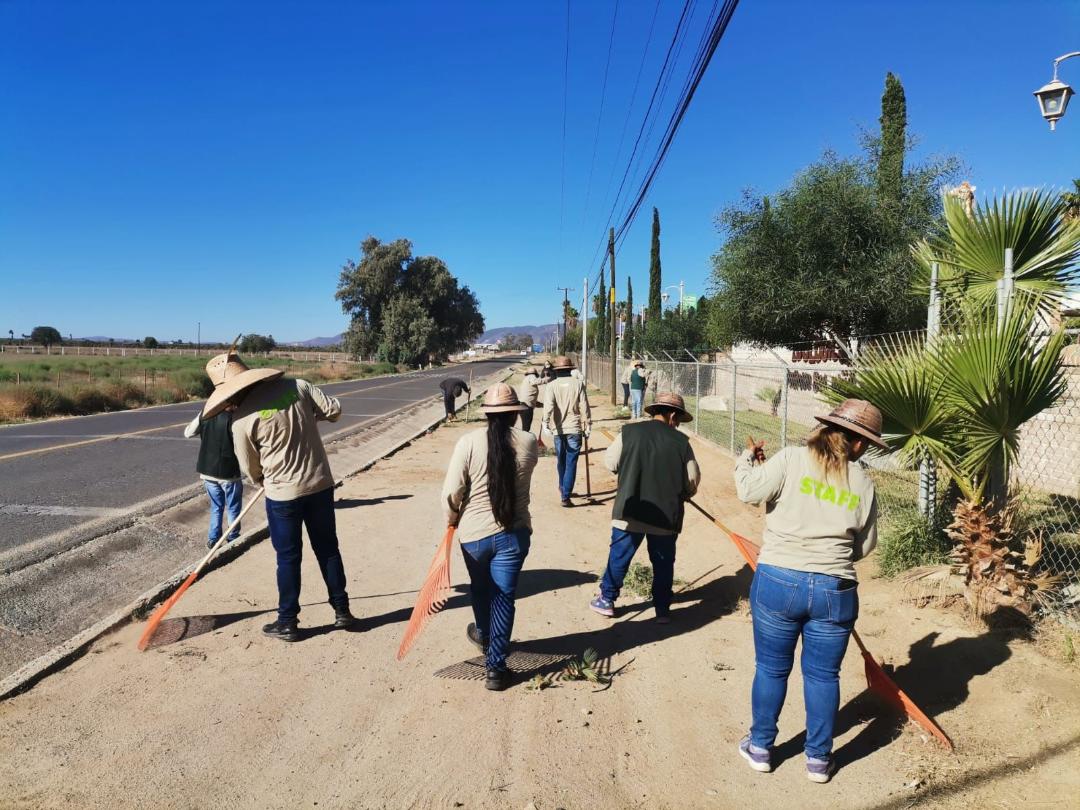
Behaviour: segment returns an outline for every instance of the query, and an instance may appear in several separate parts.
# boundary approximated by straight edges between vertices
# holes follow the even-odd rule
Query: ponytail
[[[517,462],[512,441],[512,427],[517,418],[517,412],[488,413],[487,438],[487,482],[489,499],[496,522],[505,529],[510,530],[515,522]]]
[[[825,480],[829,480],[830,476],[835,476],[835,480],[841,483],[847,483],[847,467],[850,458],[851,436],[845,431],[837,427],[827,425],[823,425],[812,433],[807,442],[807,446],[811,456],[821,469]]]

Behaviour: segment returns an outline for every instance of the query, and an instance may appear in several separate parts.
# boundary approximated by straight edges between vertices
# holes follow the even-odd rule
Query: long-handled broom
[[[444,537],[435,554],[424,582],[418,594],[417,600],[402,638],[396,657],[399,661],[403,659],[430,619],[436,613],[445,605],[450,591],[450,557],[455,527],[448,526]]]
[[[231,522],[195,569],[179,587],[149,618],[137,645],[139,650],[145,651],[155,632],[165,616],[176,603],[187,589],[193,584],[228,536],[252,507],[264,493],[264,487],[260,487],[254,494],[235,519]]]
[[[852,630],[852,636],[862,655],[868,687],[887,702],[901,711],[936,738],[950,750],[954,747],[952,742],[942,729],[913,702],[888,675],[868,650],[856,631]],[[758,546],[749,540],[734,532],[692,500],[689,504],[724,532],[732,541],[751,568],[755,570],[759,550]]]

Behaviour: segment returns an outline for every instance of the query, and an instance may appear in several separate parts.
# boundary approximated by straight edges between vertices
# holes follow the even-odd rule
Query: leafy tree
[[[37,326],[32,329],[29,337],[30,341],[47,347],[53,345],[62,343],[62,337],[60,333],[56,328],[49,326]]]
[[[658,209],[654,207],[653,215],[650,266],[649,313],[650,318],[659,319],[662,314],[662,279],[660,249],[660,222]]]
[[[148,336],[143,339],[143,345],[145,348],[152,349],[158,348],[159,344],[157,340],[153,336]]]
[[[897,77],[890,72],[886,74],[885,87],[881,103],[880,132],[880,146],[877,165],[877,189],[879,201],[897,203],[902,199],[903,166],[906,147],[906,100],[903,86]]]
[[[428,347],[436,330],[435,320],[428,314],[420,300],[405,294],[398,294],[384,307],[381,338],[378,348],[379,359],[387,362],[414,364],[425,361]]]
[[[237,348],[239,352],[247,354],[256,354],[269,352],[275,349],[277,344],[272,336],[265,336],[253,333],[242,336]]]
[[[1073,191],[1062,192],[1062,200],[1065,206],[1065,211],[1064,216],[1069,221],[1080,221],[1080,179],[1073,179]]]
[[[709,335],[709,314],[708,299],[701,297],[697,307],[688,309],[681,312],[674,308],[665,311],[662,318],[653,318],[646,321],[640,342],[643,349],[655,354],[667,351],[675,355],[683,355],[684,349],[693,352],[706,351],[710,344]]]
[[[634,313],[633,298],[632,281],[628,274],[627,279],[627,292],[626,309],[627,315],[624,330],[623,344],[625,353],[629,356],[632,356],[635,350],[635,339],[636,335],[634,327]]]
[[[593,298],[593,310],[596,316],[594,323],[590,325],[589,334],[591,346],[598,351],[602,352],[606,350],[608,346],[607,301],[608,296],[603,276],[601,276],[598,294]]]

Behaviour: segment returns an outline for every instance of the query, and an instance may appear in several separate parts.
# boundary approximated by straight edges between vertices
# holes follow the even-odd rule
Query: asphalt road
[[[47,536],[75,530],[88,521],[121,514],[140,503],[194,483],[198,441],[183,439],[183,428],[201,408],[201,403],[192,402],[160,407],[0,427],[0,554]],[[483,376],[511,363],[504,358],[473,363],[455,370],[435,369],[406,376],[329,384],[320,387],[341,400],[343,412],[338,422],[320,424],[324,436],[346,432],[374,419],[441,394],[437,383],[451,374]]]

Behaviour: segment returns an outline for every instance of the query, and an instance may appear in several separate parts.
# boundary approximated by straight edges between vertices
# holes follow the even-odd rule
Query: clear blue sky
[[[651,0],[621,0],[595,166],[588,184],[614,0],[572,0],[564,208],[560,203],[565,5],[561,3],[385,2],[64,2],[0,0],[0,331],[28,332],[36,324],[53,324],[65,334],[193,339],[198,320],[204,337],[223,340],[240,331],[271,333],[281,341],[335,334],[347,324],[333,296],[340,267],[366,235],[413,240],[417,253],[439,255],[478,295],[489,327],[552,322],[560,309],[556,285],[580,288],[602,231],[617,182],[682,3],[662,0],[622,155],[615,155],[655,5]],[[662,211],[664,284],[685,280],[688,292],[704,292],[711,255],[720,243],[714,216],[746,187],[772,191],[827,148],[853,152],[859,127],[876,128],[885,71],[897,72],[906,87],[910,130],[920,137],[922,153],[957,153],[981,193],[1023,186],[1062,186],[1080,172],[1080,100],[1053,135],[1038,114],[1031,92],[1050,79],[1052,57],[1080,48],[1080,4],[1075,0],[1011,2],[826,2],[743,0],[646,204]],[[639,304],[646,295],[650,219],[648,206],[617,256],[620,298],[630,272]],[[1080,88],[1080,59],[1063,64],[1063,79]],[[695,46],[708,4],[701,0],[693,22]]]

